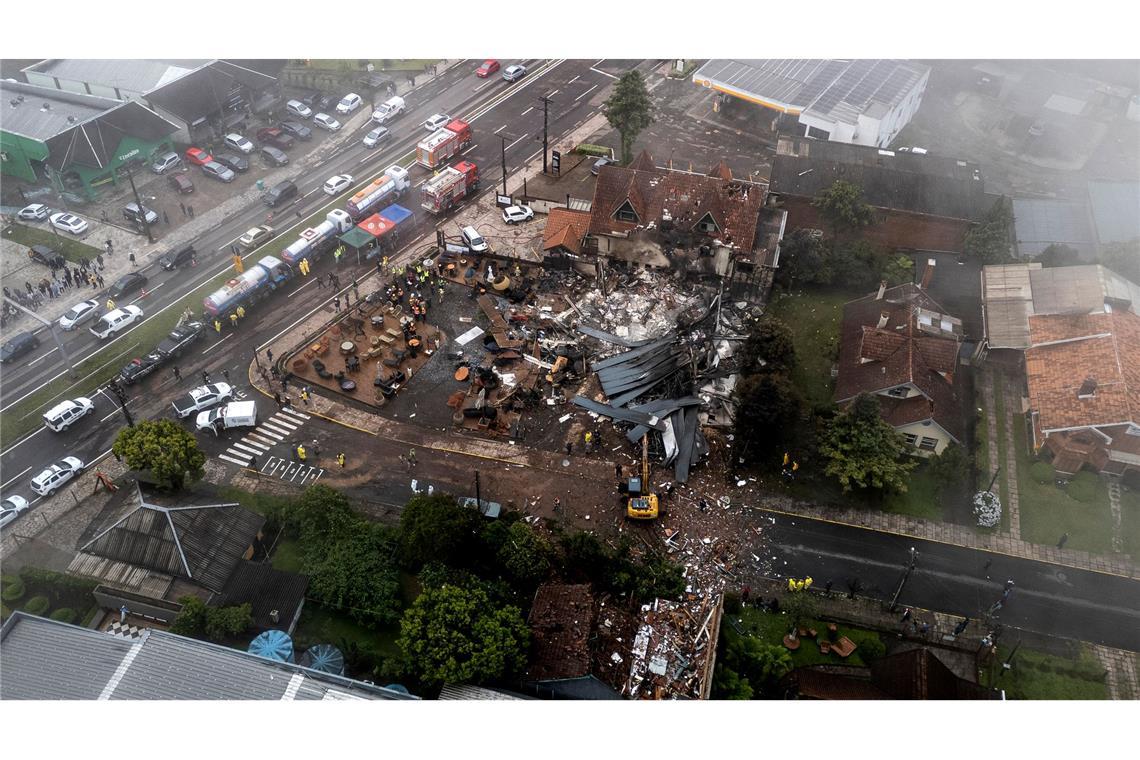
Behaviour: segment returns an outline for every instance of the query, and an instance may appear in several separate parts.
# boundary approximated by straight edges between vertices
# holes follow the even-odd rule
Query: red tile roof
[[[964,428],[958,396],[953,383],[960,343],[957,337],[944,337],[923,332],[919,327],[916,308],[944,314],[943,308],[916,285],[908,283],[886,290],[881,300],[874,294],[846,303],[841,324],[839,370],[835,393],[836,402],[842,403],[864,392],[874,393],[905,384],[912,384],[924,395],[907,399],[879,398],[884,418],[895,427],[932,418],[957,440],[963,440]]]
[[[590,212],[560,208],[555,208],[549,213],[543,237],[542,249],[546,251],[560,246],[575,254],[580,254],[582,249],[582,243],[588,231],[591,217]]]
[[[717,227],[711,236],[738,250],[751,251],[755,240],[759,214],[766,196],[766,189],[764,185],[726,179],[722,176],[710,176],[659,169],[653,166],[651,157],[644,153],[628,167],[606,165],[600,169],[593,200],[590,233],[595,235],[622,234],[652,225],[660,229],[663,213],[668,212],[676,229],[690,233],[708,215]],[[638,222],[617,221],[615,214],[627,201],[637,216]]]
[[[1140,316],[1127,310],[1108,313],[1072,315],[1034,315],[1029,318],[1030,346],[1025,353],[1030,406],[1036,413],[1035,434],[1040,446],[1047,431],[1126,422],[1140,423]],[[1087,381],[1096,381],[1092,394],[1079,393]]]

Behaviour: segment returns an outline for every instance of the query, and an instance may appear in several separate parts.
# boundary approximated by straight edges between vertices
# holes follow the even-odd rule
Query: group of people
[[[244,318],[246,313],[243,307],[239,305],[235,310],[228,315],[228,320],[232,328],[236,329],[240,320]],[[212,323],[216,333],[220,334],[222,330],[222,323],[220,318],[215,318]],[[205,317],[205,313],[202,315]]]
[[[306,448],[302,442],[295,442],[291,448],[292,461],[304,463],[307,462],[310,452]],[[311,443],[313,458],[319,458],[320,454],[320,446],[317,440],[313,439]],[[338,452],[335,458],[339,467],[343,469],[346,463],[346,455],[342,452]]]
[[[105,286],[105,280],[100,272],[105,266],[103,255],[99,254],[94,260],[82,259],[78,265],[69,267],[60,255],[55,257],[50,261],[51,272],[50,277],[45,276],[35,286],[29,281],[25,281],[23,289],[3,287],[4,296],[31,310],[38,309],[46,300],[59,298],[73,288],[78,289],[88,284],[94,291]]]

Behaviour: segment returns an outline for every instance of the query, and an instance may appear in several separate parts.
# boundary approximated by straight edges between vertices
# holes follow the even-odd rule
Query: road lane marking
[[[208,348],[201,352],[202,356],[208,353],[223,343],[227,340],[234,336],[234,333],[230,333],[213,344]]]
[[[284,409],[280,410],[279,414],[282,413],[306,420],[312,419],[311,415],[305,414],[289,408]]]
[[[143,299],[147,297],[151,294],[156,290],[162,287],[166,283],[164,282],[153,286],[150,290],[147,290],[145,295],[141,295],[137,298],[131,301],[129,305],[132,305]]]
[[[615,80],[619,78],[619,77],[593,67],[589,70]]]
[[[314,277],[313,279],[309,279],[305,284],[297,288],[286,296],[287,298],[291,298],[310,285],[314,284],[319,278]]]
[[[30,466],[24,470],[11,478],[5,483],[0,486],[0,490],[5,489],[10,485],[16,480],[31,470],[33,468]]]
[[[504,124],[492,132],[497,135],[498,133],[507,127],[507,124]]]
[[[267,438],[260,436],[256,433],[251,433],[246,436],[246,439],[252,440],[264,443],[270,446],[274,446],[276,442]]]
[[[574,99],[577,101],[584,97],[598,87],[598,84],[595,84],[580,95]]]
[[[569,85],[572,84],[580,78],[580,75],[577,75],[566,83]]]
[[[549,98],[553,98],[559,91],[560,90],[556,89],[550,93],[545,97]]]
[[[264,426],[259,429],[259,433],[272,438],[274,438],[278,442],[283,442],[284,437],[270,430],[266,430]]]
[[[240,466],[245,466],[249,463],[250,459],[242,460],[235,459],[230,457],[225,454],[221,454],[218,458],[236,464]]]
[[[43,360],[53,353],[58,350],[58,346],[50,350],[43,355],[35,359],[25,366],[31,367]]]
[[[531,106],[521,113],[520,116],[521,117],[526,115],[533,110],[534,110],[534,106]]]
[[[526,139],[527,135],[523,135],[508,145],[506,149],[508,151],[515,145],[522,140]]]

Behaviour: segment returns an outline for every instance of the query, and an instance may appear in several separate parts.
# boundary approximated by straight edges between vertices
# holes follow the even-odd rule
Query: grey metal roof
[[[23,70],[26,76],[40,74],[66,80],[101,85],[135,93],[145,93],[169,83],[209,63],[210,59],[69,59],[48,59]]]
[[[1096,228],[1096,233],[1101,243],[1124,242],[1140,238],[1140,182],[1124,182],[1090,181],[1088,187],[1092,213]]]
[[[502,690],[466,684],[458,685],[449,683],[444,685],[439,695],[438,700],[529,700],[534,698]]]
[[[864,59],[855,60],[789,59],[745,60],[709,60],[692,76],[695,82],[709,81],[715,87],[735,91],[745,96],[830,121],[839,121],[854,124],[861,113],[879,116],[902,101],[929,71],[929,67],[908,61]]]
[[[101,115],[122,104],[118,100],[61,91],[53,88],[0,80],[0,123],[3,131],[43,142],[84,122]]]
[[[0,635],[0,699],[231,700],[412,699],[418,697],[259,656],[158,630],[146,630],[139,639],[129,639],[16,611],[6,622]]]
[[[1013,199],[1015,231],[1019,252],[1023,256],[1036,256],[1052,244],[1064,244],[1078,251],[1087,260],[1094,252],[1095,243],[1086,207],[1082,204],[1046,199]]]

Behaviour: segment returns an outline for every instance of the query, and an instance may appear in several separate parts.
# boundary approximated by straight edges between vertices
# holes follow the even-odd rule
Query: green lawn
[[[1068,533],[1069,539],[1066,548],[1106,554],[1111,552],[1111,537],[1112,523],[1106,485],[1099,478],[1095,478],[1095,498],[1088,504],[1071,497],[1067,491],[1051,482],[1040,484],[1030,476],[1030,467],[1035,459],[1029,452],[1025,434],[1021,434],[1023,417],[1019,415],[1014,418],[1018,427],[1014,437],[1017,460],[1021,531],[1022,540],[1045,545],[1055,545],[1063,534]]]
[[[757,637],[766,643],[780,644],[789,627],[789,620],[785,614],[774,614],[751,607],[745,607],[740,613],[729,615],[733,620],[742,620],[741,627],[746,635]],[[867,643],[865,647],[858,648],[845,660],[833,654],[822,654],[815,640],[804,638],[798,649],[791,653],[793,662],[796,667],[819,664],[843,664],[855,666],[865,665],[860,649],[874,648],[882,650],[878,643]],[[837,636],[846,636],[858,645],[873,640],[879,642],[878,632],[838,625]],[[804,628],[815,628],[821,640],[826,638],[827,624],[820,621],[812,621]],[[722,628],[730,635],[736,635],[736,629],[726,621]]]
[[[1140,560],[1140,491],[1133,489],[1121,488],[1121,497],[1122,521],[1121,527],[1123,542],[1123,551],[1129,554],[1134,562]]]
[[[30,246],[36,244],[47,246],[57,251],[66,259],[71,262],[78,263],[83,260],[92,260],[102,251],[98,248],[93,247],[76,239],[68,233],[55,234],[50,228],[34,228],[18,223],[13,223],[4,228],[3,237],[25,246]]]
[[[1005,465],[1008,448],[1007,437],[1006,413],[1004,393],[1004,378],[1001,372],[996,372],[994,382],[994,400],[996,423],[997,449],[997,458],[1000,474],[997,482],[1002,508],[1000,528],[1004,531],[1010,531],[1010,517],[1006,507],[1009,503],[1009,474]],[[987,486],[994,473],[988,469],[988,459],[985,471],[986,484],[979,484],[979,490]],[[982,430],[977,437],[984,439],[988,452],[988,433]],[[1014,430],[1014,438],[1019,435],[1019,431]]]
[[[937,500],[939,486],[930,475],[928,466],[924,462],[910,473],[907,492],[902,494],[889,494],[882,500],[881,509],[885,512],[909,515],[914,517],[941,522],[944,518],[944,508]]]
[[[1104,681],[1105,671],[1093,654],[1083,647],[1077,660],[1065,658],[1021,647],[1016,654],[1010,670],[1002,672],[1001,663],[1008,657],[1012,647],[999,645],[999,662],[982,674],[982,682],[1005,691],[1008,698],[1023,700],[1061,699],[1068,700],[1108,700],[1107,686]]]
[[[782,296],[768,306],[766,313],[784,322],[793,332],[798,364],[792,373],[792,379],[804,394],[810,407],[831,404],[834,384],[830,371],[838,356],[838,337],[843,304],[864,294],[830,290],[810,290]]]
[[[286,572],[300,573],[302,564],[300,545],[295,540],[282,538],[276,545],[273,551],[272,562],[273,569]]]
[[[343,649],[341,641],[354,642],[366,653],[377,659],[400,657],[400,651],[396,643],[399,633],[399,624],[382,628],[372,628],[361,625],[335,610],[330,610],[307,600],[293,638],[298,651],[319,643],[328,643]]]

